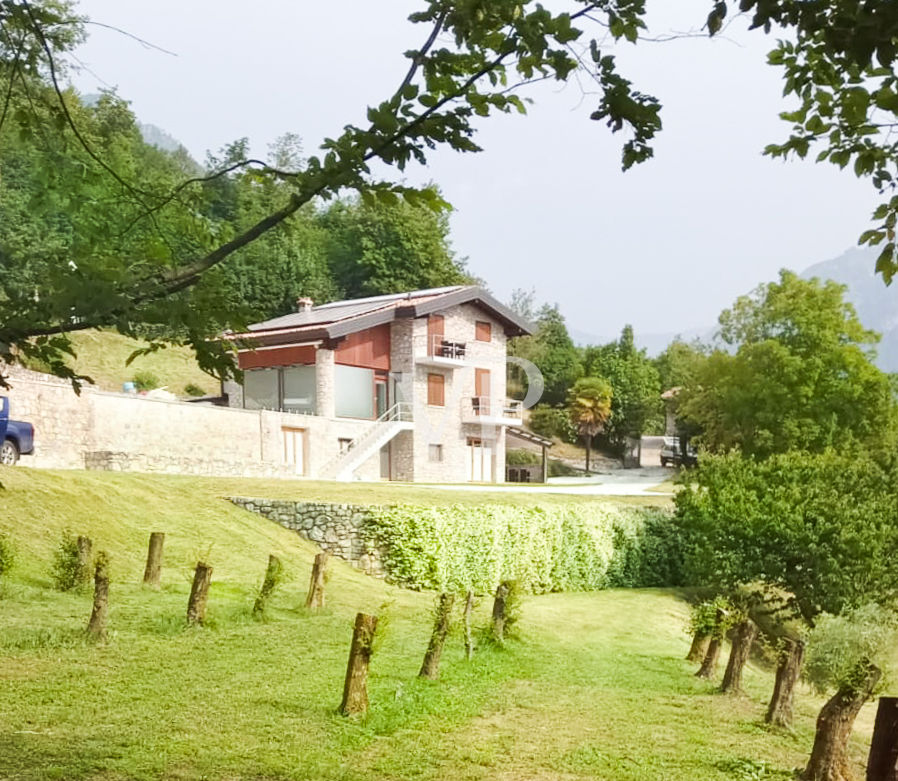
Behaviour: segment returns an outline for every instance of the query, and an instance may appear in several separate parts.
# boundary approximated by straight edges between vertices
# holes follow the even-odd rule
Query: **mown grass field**
[[[450,638],[439,683],[416,680],[428,636],[433,595],[395,589],[335,562],[325,611],[311,615],[302,606],[314,548],[293,533],[219,499],[224,493],[294,495],[307,484],[271,483],[7,469],[0,474],[0,525],[20,550],[18,564],[0,597],[0,779],[501,779],[606,779],[610,781],[784,779],[807,759],[818,699],[802,693],[795,733],[768,730],[760,721],[773,676],[754,665],[746,672],[746,697],[720,696],[684,662],[686,603],[667,591],[612,591],[532,597],[525,601],[519,636],[502,649],[482,645],[471,664],[464,660],[460,636]],[[83,640],[91,595],[55,593],[48,578],[52,553],[64,528],[93,536],[95,548],[109,550],[113,560],[109,641],[97,646]],[[389,618],[371,667],[371,713],[361,721],[337,716],[353,615],[359,610],[378,612]],[[187,630],[184,620],[191,568],[199,557],[215,566],[207,627]],[[288,574],[265,621],[251,619],[251,606],[270,552],[280,554]],[[140,585],[148,534],[155,529],[167,532],[163,589],[157,593]],[[853,749],[859,772],[872,715],[864,712]],[[484,598],[477,609],[477,621],[485,625],[490,606]],[[359,501],[362,497],[337,495],[332,485],[330,500]]]

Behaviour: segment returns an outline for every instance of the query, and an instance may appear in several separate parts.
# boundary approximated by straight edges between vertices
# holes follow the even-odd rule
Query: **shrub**
[[[568,442],[574,442],[578,439],[576,433],[565,410],[541,404],[533,408],[529,416],[528,425],[535,433],[548,438],[559,438]]]
[[[712,600],[707,600],[692,606],[689,625],[689,633],[693,635],[716,636],[721,639],[732,625],[737,612],[730,600],[722,596],[718,596]],[[719,623],[717,617],[717,610],[723,610],[725,615],[724,621]]]
[[[0,533],[0,581],[7,576],[14,564],[16,552],[14,547],[11,541],[7,535]]]
[[[583,475],[583,469],[579,469],[559,459],[549,459],[548,466],[548,473],[549,477],[557,477]]]
[[[70,591],[82,587],[90,577],[89,568],[82,564],[77,538],[67,530],[62,533],[62,538],[57,549],[54,553],[54,557],[51,575],[55,588],[61,591]]]
[[[147,391],[159,388],[161,384],[159,378],[153,373],[149,371],[143,370],[135,373],[132,378],[136,388],[139,391]]]
[[[184,392],[187,396],[194,397],[201,397],[206,395],[206,393],[202,388],[197,385],[193,383],[188,383],[184,388]]]
[[[380,549],[385,569],[391,581],[413,588],[491,593],[501,580],[518,579],[524,589],[537,593],[568,590],[592,590],[610,587],[677,586],[680,582],[680,554],[676,530],[668,512],[652,508],[594,504],[553,508],[490,505],[455,507],[426,507],[404,506],[375,508],[365,529],[368,544]]]
[[[807,680],[821,693],[855,682],[855,678],[862,674],[865,667],[872,663],[887,673],[893,662],[892,653],[898,637],[898,619],[893,611],[876,605],[867,605],[840,615],[823,614],[810,634],[807,658],[803,672]]]
[[[506,451],[506,464],[509,466],[516,466],[540,464],[542,460],[540,454],[526,449],[510,449]]]

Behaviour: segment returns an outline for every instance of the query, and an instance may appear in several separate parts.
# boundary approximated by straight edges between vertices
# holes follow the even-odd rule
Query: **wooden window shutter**
[[[428,405],[435,406],[445,406],[445,377],[440,374],[428,374],[427,392],[428,396]]]
[[[475,337],[476,341],[489,342],[491,341],[491,322],[477,321],[475,327]]]

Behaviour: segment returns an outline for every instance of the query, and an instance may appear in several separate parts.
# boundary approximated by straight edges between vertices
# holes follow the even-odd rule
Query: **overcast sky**
[[[588,118],[595,101],[575,88],[542,85],[529,93],[537,101],[528,116],[489,118],[477,138],[486,151],[477,155],[435,154],[428,169],[408,172],[408,182],[436,181],[456,210],[452,218],[453,245],[498,296],[506,300],[514,288],[535,288],[539,300],[559,303],[572,329],[606,338],[630,322],[639,333],[684,331],[714,323],[721,309],[784,266],[798,270],[838,254],[855,243],[877,201],[870,185],[832,167],[770,161],[760,155],[765,143],[782,139],[789,127],[776,117],[785,107],[778,71],[764,64],[772,40],[735,22],[725,41],[696,38],[619,47],[619,60],[638,87],[662,100],[664,130],[656,145],[655,159],[624,175],[619,171],[621,138]],[[404,51],[420,44],[422,30],[405,19],[418,5],[411,0],[254,0],[152,0],[82,0],[79,10],[98,22],[120,27],[175,53],[175,57],[148,48],[112,30],[90,26],[90,39],[76,54],[85,67],[74,79],[84,93],[115,85],[142,121],[158,125],[183,143],[197,159],[237,137],[248,136],[260,156],[272,140],[288,130],[302,135],[308,152],[348,122],[363,122],[365,107],[386,98],[405,71]],[[652,34],[701,27],[710,0],[650,0]]]

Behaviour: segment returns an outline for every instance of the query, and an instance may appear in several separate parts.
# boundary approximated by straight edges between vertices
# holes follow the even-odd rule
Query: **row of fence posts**
[[[370,660],[373,653],[378,617],[360,612],[356,615],[340,710],[343,715],[363,714],[368,710],[367,680]],[[441,593],[438,598],[434,625],[419,674],[422,678],[437,679],[444,645],[450,630],[455,597],[453,593]],[[102,640],[106,638],[109,591],[109,555],[100,550],[94,558],[94,588],[93,603],[87,631],[91,639]],[[187,625],[204,624],[213,568],[203,562],[197,562],[188,600]],[[323,552],[315,555],[305,606],[310,609],[319,609],[325,606],[325,588],[329,554]],[[150,536],[143,583],[152,588],[160,589],[165,533],[153,532]],[[254,616],[264,612],[267,601],[276,588],[282,569],[281,561],[271,553],[262,585],[253,607]],[[500,643],[504,641],[506,621],[506,603],[512,583],[505,581],[498,586],[493,603],[491,629],[493,637]],[[474,592],[467,591],[463,615],[465,655],[469,661],[473,656],[474,648],[472,624]],[[78,537],[79,560],[87,572],[93,542],[87,537]]]
[[[898,781],[898,697],[880,697],[867,765],[866,781]],[[790,726],[793,708],[792,691],[800,670],[805,650],[804,643],[798,640],[788,640],[777,667],[774,693],[767,712],[766,721],[779,726]],[[752,646],[758,634],[758,627],[747,617],[733,631],[731,652],[720,690],[726,693],[739,693],[742,687],[742,673]],[[711,679],[715,675],[723,642],[723,635],[701,635],[696,634],[686,660],[702,663],[696,677]],[[719,608],[717,612],[717,625],[723,623],[725,611]]]

